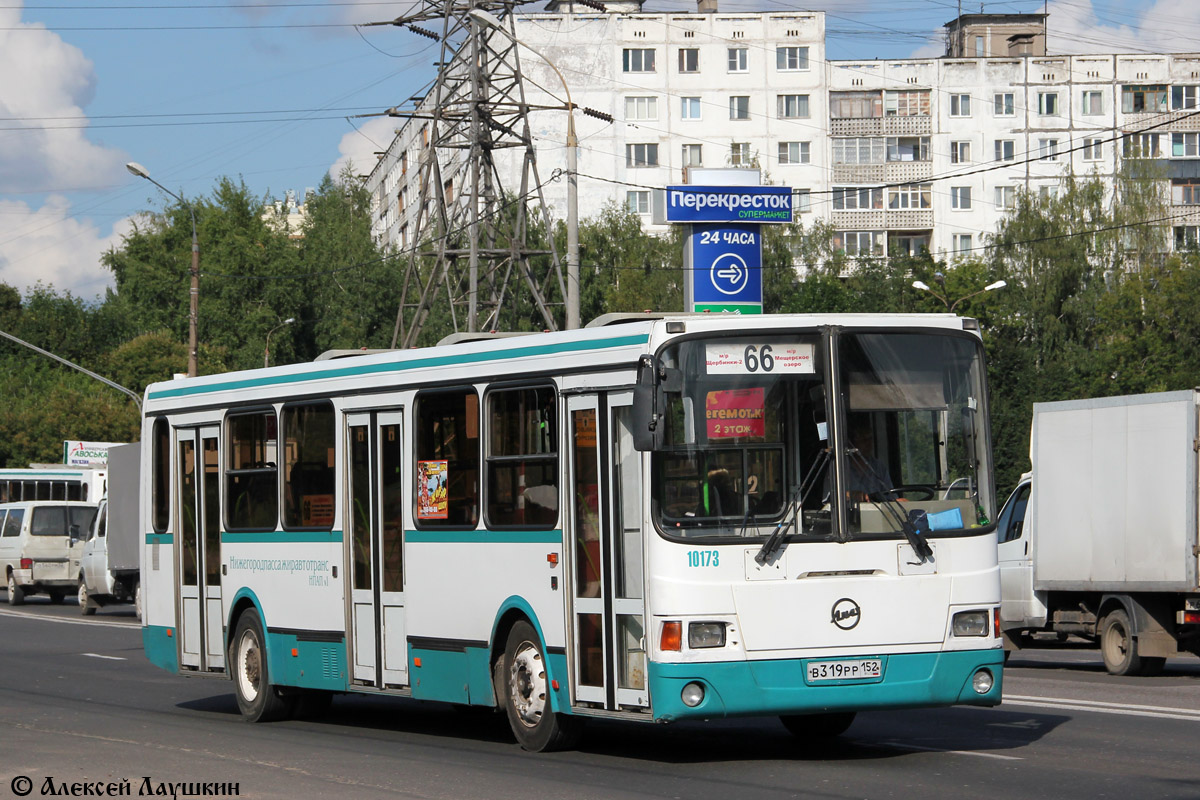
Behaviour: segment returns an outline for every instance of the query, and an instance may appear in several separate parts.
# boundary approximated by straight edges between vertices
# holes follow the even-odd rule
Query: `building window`
[[[1058,100],[1058,94],[1049,92],[1038,92],[1038,114],[1044,116],[1051,116],[1058,115],[1059,111]]]
[[[1058,161],[1058,139],[1054,138],[1041,138],[1038,140],[1039,152],[1039,159],[1047,161]]]
[[[883,116],[883,105],[881,95],[877,92],[830,92],[830,117],[834,119],[859,119],[878,118]]]
[[[1103,138],[1084,138],[1083,143],[1082,158],[1086,161],[1098,161],[1102,159],[1103,143]]]
[[[793,210],[797,213],[807,213],[811,212],[811,193],[809,189],[806,188],[802,189],[793,189]]]
[[[1039,199],[1047,202],[1057,200],[1059,188],[1057,185],[1046,185],[1038,187],[1038,193]]]
[[[957,210],[970,210],[972,207],[971,192],[971,187],[950,187],[951,199],[951,208]]]
[[[629,213],[634,214],[642,215],[650,213],[650,194],[649,190],[630,190],[626,192],[626,207]]]
[[[1128,158],[1156,158],[1160,156],[1159,135],[1155,133],[1149,134],[1128,134],[1123,140],[1123,155]]]
[[[952,94],[950,97],[950,117],[971,117],[970,102],[970,94]]]
[[[699,48],[682,48],[678,51],[679,61],[678,69],[680,73],[694,73],[699,71]]]
[[[625,97],[625,119],[642,121],[649,120],[654,120],[658,119],[657,104],[658,97],[653,96]]]
[[[834,233],[834,247],[843,250],[848,257],[866,257],[876,255],[883,255],[883,233],[879,231],[848,231]]]
[[[1197,108],[1197,104],[1198,86],[1174,86],[1171,90],[1171,106],[1173,110],[1178,110],[1193,109]]]
[[[700,97],[681,97],[681,118],[685,120],[697,120],[701,118],[701,101]]]
[[[808,48],[796,46],[780,46],[776,48],[777,60],[777,70],[782,71],[808,70]]]
[[[1173,181],[1171,189],[1172,191],[1172,203],[1175,205],[1200,205],[1200,179],[1182,179]]]
[[[1122,109],[1123,113],[1161,112],[1167,110],[1167,86],[1123,86],[1122,91]]]
[[[950,143],[950,159],[952,164],[969,163],[971,159],[970,150],[970,141],[956,141]]]
[[[1001,210],[1011,210],[1015,208],[1016,198],[1016,186],[997,186],[995,189],[995,206]]]
[[[1014,93],[996,93],[994,96],[994,116],[1014,116],[1015,112]]]
[[[1200,134],[1196,133],[1184,133],[1176,132],[1171,134],[1172,146],[1172,158],[1194,158],[1200,155]]]
[[[728,71],[739,73],[748,71],[748,48],[728,48]]]
[[[1200,243],[1200,226],[1177,226],[1174,228],[1175,238],[1175,249],[1180,250],[1195,249]]]
[[[652,48],[624,48],[623,53],[623,71],[627,73],[650,73],[655,72],[655,55],[656,51]]]
[[[931,184],[920,184],[889,188],[888,193],[888,210],[922,210],[931,208]]]
[[[740,167],[753,166],[753,156],[751,150],[750,143],[736,143],[731,143],[730,160],[731,165]]]
[[[883,187],[833,187],[833,210],[849,211],[883,209]]]
[[[697,167],[702,166],[702,144],[682,144],[682,163],[684,167]]]
[[[1098,115],[1103,114],[1103,92],[1096,90],[1086,90],[1082,92],[1081,113],[1084,115]]]
[[[659,163],[658,156],[658,144],[654,143],[626,144],[626,168],[657,167]]]
[[[779,119],[796,119],[809,117],[809,95],[789,94],[787,95],[777,95],[777,111]]]
[[[1015,160],[1015,140],[995,140],[995,155],[994,160],[999,161],[1011,161]]]
[[[731,96],[729,100],[729,118],[732,120],[747,120],[750,118],[749,105],[750,96]]]
[[[444,527],[473,528],[478,524],[480,503],[479,478],[480,439],[479,399],[474,389],[457,389],[447,391],[425,392],[418,394],[416,420],[414,430],[416,461],[413,473],[417,487],[427,489],[418,493],[415,515],[418,527]]]
[[[952,239],[953,247],[953,251],[956,256],[967,256],[973,249],[973,238],[971,234],[953,234]]]
[[[487,520],[491,527],[517,526],[535,529],[551,529],[557,524],[559,504],[556,396],[554,389],[549,386],[492,392],[487,396],[488,414],[487,454],[485,467]]]
[[[905,117],[916,116],[930,116],[930,91],[889,91],[885,93],[884,102],[884,115]]]
[[[810,142],[805,141],[801,142],[780,142],[778,146],[778,161],[781,165],[788,164],[806,164],[810,162]]]
[[[888,137],[886,141],[888,162],[926,161],[930,160],[929,150],[930,138],[926,137]]]
[[[834,164],[883,164],[887,157],[887,140],[880,137],[859,137],[857,138],[836,138],[832,140],[832,155]]]

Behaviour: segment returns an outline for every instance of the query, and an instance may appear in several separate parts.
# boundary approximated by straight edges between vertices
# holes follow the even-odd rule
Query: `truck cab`
[[[1042,599],[1033,587],[1032,529],[1027,520],[1032,491],[1032,474],[1026,472],[1004,505],[998,519],[998,556],[1001,578],[1002,602],[1000,615],[1002,631],[1039,629],[1045,625],[1047,610]],[[1008,635],[1005,642],[1011,647]]]

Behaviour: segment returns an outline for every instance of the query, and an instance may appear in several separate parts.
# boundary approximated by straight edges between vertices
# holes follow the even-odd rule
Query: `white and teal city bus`
[[[949,315],[680,315],[619,320],[574,331],[486,339],[154,384],[146,392],[143,427],[144,645],[150,661],[174,673],[231,677],[242,713],[253,721],[312,711],[340,691],[503,708],[520,743],[532,751],[568,746],[589,716],[651,721],[775,715],[798,737],[835,736],[862,710],[1001,702],[1002,651],[996,625],[1000,595],[983,353],[975,321]]]

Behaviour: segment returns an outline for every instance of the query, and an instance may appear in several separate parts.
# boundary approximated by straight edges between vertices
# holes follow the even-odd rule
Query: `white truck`
[[[109,447],[108,455],[108,475],[107,494],[101,502],[81,557],[78,579],[78,602],[82,615],[93,615],[98,608],[113,602],[135,602],[140,619],[140,607],[139,516],[140,443]]]
[[[1166,658],[1186,653],[1200,654],[1200,542],[1197,531],[1200,482],[1198,467],[1200,390],[1034,404],[1031,444],[1032,474],[1025,476],[998,516],[999,556],[1002,584],[1001,625],[1008,650],[1031,644],[1031,634],[1045,632],[1082,637],[1099,645],[1107,671],[1116,675],[1153,674],[1161,670]]]

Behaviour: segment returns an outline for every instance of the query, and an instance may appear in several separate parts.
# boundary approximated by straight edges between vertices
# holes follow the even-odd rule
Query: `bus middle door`
[[[177,447],[179,486],[177,495],[180,526],[179,567],[176,573],[176,593],[179,610],[180,646],[180,663],[182,667],[202,671],[223,672],[225,668],[224,629],[221,605],[220,506],[218,426],[177,429]]]
[[[574,702],[612,711],[648,707],[644,629],[641,454],[634,450],[631,423],[632,393],[626,392],[568,397],[567,440],[570,444],[571,516],[567,529],[574,540],[567,548],[570,553],[572,679]]]
[[[408,685],[403,556],[403,516],[405,484],[402,466],[402,411],[347,414],[349,481],[348,518],[347,522],[351,587],[349,608],[353,673],[353,683],[382,689],[402,687]]]

